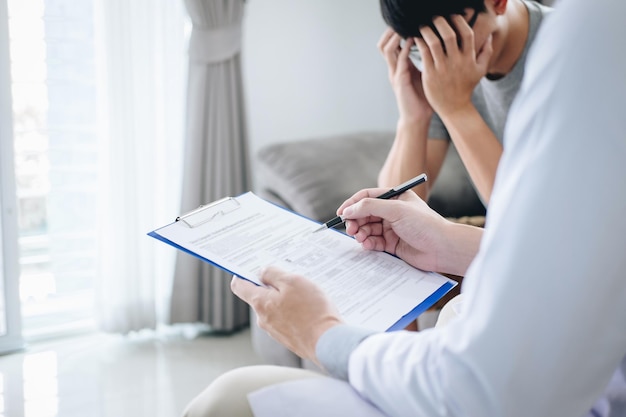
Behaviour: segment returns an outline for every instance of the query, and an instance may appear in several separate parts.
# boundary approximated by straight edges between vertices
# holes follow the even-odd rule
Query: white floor
[[[240,366],[262,363],[251,349],[249,329],[230,336],[203,336],[190,340],[180,336],[143,336],[125,337],[99,334],[30,345],[22,352],[0,356],[0,417],[122,417],[129,416],[172,417],[179,416],[187,403],[217,376],[227,370]]]

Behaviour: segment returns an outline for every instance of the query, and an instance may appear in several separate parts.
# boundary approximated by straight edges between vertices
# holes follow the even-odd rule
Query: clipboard
[[[228,196],[207,204],[201,205],[195,209],[191,210],[176,217],[174,223],[180,222],[190,228],[197,228],[217,218],[228,214],[241,207],[237,197]],[[147,233],[148,235],[198,259],[202,261],[210,264],[230,274],[236,275],[234,272],[206,257],[202,256],[198,253],[187,248],[157,233],[158,229]],[[244,277],[240,277],[257,285],[257,283]]]
[[[354,303],[358,306],[372,304],[379,311],[393,310],[393,319],[385,318],[386,322],[382,328],[377,317],[371,317],[372,329],[380,331],[390,331],[403,329],[458,284],[454,281],[435,273],[417,270],[395,256],[384,252],[366,251],[351,237],[338,230],[330,229],[321,233],[310,233],[319,227],[320,223],[270,202],[248,192],[236,197],[226,197],[180,215],[171,223],[148,233],[148,235],[238,277],[260,285],[246,256],[264,267],[271,264],[315,280],[318,270],[325,268],[324,261],[329,265],[322,290],[329,291],[328,282],[333,281],[330,285],[351,286],[341,297],[332,299],[342,312],[342,303]],[[415,280],[400,283],[406,287],[396,288],[394,282],[388,287],[380,287],[396,277],[400,280],[419,278],[424,280],[423,284]],[[358,312],[368,324],[370,311]],[[271,261],[264,262],[265,252],[271,253]],[[327,250],[323,245],[339,250],[337,254]],[[347,323],[363,326],[359,321]],[[415,301],[406,298],[416,294]],[[394,272],[386,274],[385,267]],[[381,283],[375,283],[378,279],[379,274]],[[378,284],[378,290],[371,289]],[[319,254],[326,250],[324,257]],[[363,264],[363,260],[372,264]],[[374,279],[366,280],[367,276]]]
[[[177,217],[175,221],[180,221],[192,228],[200,226],[216,218],[216,217],[225,215],[240,208],[241,206],[237,199],[229,196],[208,204],[199,206],[199,207]]]

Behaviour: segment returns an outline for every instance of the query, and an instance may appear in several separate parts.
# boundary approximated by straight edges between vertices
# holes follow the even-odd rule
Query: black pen
[[[397,196],[414,187],[426,181],[428,176],[424,173],[402,184],[395,187],[380,195],[375,198],[382,199],[390,199]],[[315,230],[313,233],[323,230],[327,229],[332,228],[344,222],[343,216],[337,216],[332,219],[324,223],[320,228]]]

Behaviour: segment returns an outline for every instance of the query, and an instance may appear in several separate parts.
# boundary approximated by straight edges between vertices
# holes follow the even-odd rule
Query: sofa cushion
[[[329,137],[278,143],[263,147],[257,154],[257,184],[256,191],[260,196],[314,220],[325,221],[335,216],[336,210],[343,201],[357,191],[364,188],[377,186],[377,177],[391,146],[394,136],[394,132],[360,132]],[[477,196],[466,171],[454,147],[450,146],[446,159],[429,199],[429,205],[445,217],[475,216],[484,214],[484,207]]]
[[[383,132],[365,132],[318,139],[313,139],[274,144],[262,148],[258,154],[258,194],[262,197],[275,202],[305,216],[320,221],[328,220],[336,215],[336,210],[343,201],[361,188],[376,187],[378,172],[383,163],[393,140],[393,133]]]

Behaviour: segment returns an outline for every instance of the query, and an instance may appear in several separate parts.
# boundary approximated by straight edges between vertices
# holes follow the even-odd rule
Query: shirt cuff
[[[319,339],[316,345],[316,355],[319,362],[330,375],[336,378],[348,381],[348,371],[349,359],[352,352],[364,339],[378,332],[367,329],[346,325],[339,325],[331,328],[324,333]]]

